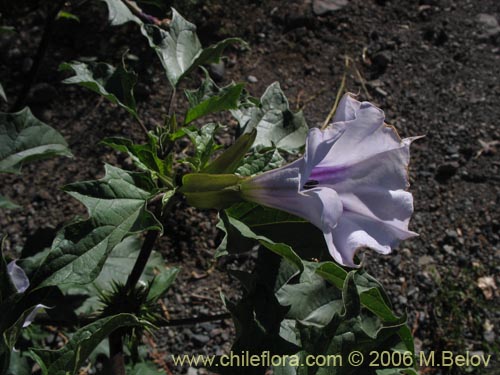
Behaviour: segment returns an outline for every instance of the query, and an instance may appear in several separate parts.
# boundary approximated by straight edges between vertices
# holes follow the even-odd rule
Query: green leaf
[[[302,271],[304,267],[302,261],[298,255],[293,251],[291,247],[282,243],[276,243],[266,237],[260,236],[255,233],[246,225],[242,222],[228,215],[224,210],[220,212],[221,221],[224,225],[222,229],[226,232],[225,245],[226,249],[219,247],[216,256],[226,255],[228,249],[232,249],[232,252],[242,251],[240,250],[247,251],[246,247],[251,244],[252,245],[257,241],[266,248],[279,255],[292,264],[297,270]]]
[[[98,277],[92,283],[84,285],[69,285],[62,288],[66,295],[87,295],[88,297],[76,312],[80,314],[90,314],[95,312],[102,306],[100,302],[100,297],[103,291],[108,291],[113,284],[125,285],[128,277],[133,268],[139,254],[142,243],[140,236],[129,236],[112,249]],[[140,279],[142,282],[147,283],[154,279],[156,270],[160,270],[164,269],[164,261],[159,253],[153,251],[148,261],[144,271]]]
[[[111,25],[115,26],[123,24],[131,21],[142,25],[142,21],[131,12],[127,7],[122,0],[104,0],[107,5],[109,14],[109,18]]]
[[[359,272],[355,274],[355,282],[360,298],[361,304],[372,312],[384,322],[391,324],[398,324],[407,319],[404,316],[400,317],[395,315],[391,308],[390,303],[381,285],[372,277],[365,272]],[[318,267],[316,272],[322,277],[338,287],[342,287],[344,280],[347,276],[347,272],[335,263],[331,262],[324,262]]]
[[[175,280],[180,270],[181,269],[174,267],[167,269],[162,271],[160,274],[156,275],[150,285],[149,291],[147,297],[148,301],[155,301],[166,293],[172,284]]]
[[[59,66],[59,70],[64,71],[68,70],[72,71],[75,75],[64,80],[63,83],[68,84],[77,84],[93,91],[101,95],[115,104],[119,105],[136,118],[138,118],[136,104],[133,92],[133,89],[137,81],[137,75],[131,71],[127,71],[123,65],[117,68],[105,63],[91,63],[76,62],[64,63]]]
[[[141,326],[147,324],[141,321],[133,315],[129,314],[120,314],[114,316],[103,318],[80,329],[75,332],[67,344],[61,349],[55,351],[51,350],[31,348],[31,350],[44,375],[60,375],[77,374],[82,364],[103,339],[110,335],[114,331],[119,328],[126,327]]]
[[[175,88],[181,80],[195,68],[202,65],[218,62],[225,48],[229,45],[237,43],[244,43],[240,38],[232,38],[226,39],[210,47],[203,49],[199,40],[196,34],[196,26],[186,20],[174,9],[171,9],[173,13],[169,31],[167,32],[154,25],[142,25],[142,33],[148,38],[150,46],[156,51],[165,70],[170,83]]]
[[[81,22],[80,21],[79,17],[74,14],[71,13],[66,11],[60,11],[57,15],[56,19],[65,19],[72,20],[77,22]]]
[[[186,127],[182,129],[188,136],[192,142],[195,148],[195,155],[192,157],[186,159],[193,167],[195,171],[200,171],[206,166],[214,152],[218,150],[221,146],[216,144],[214,137],[219,127],[219,125],[215,123],[210,123],[205,125],[200,129],[190,129]]]
[[[3,87],[1,83],[0,84],[0,98],[1,98],[6,102],[8,102],[6,94]]]
[[[13,209],[20,208],[20,206],[11,201],[5,197],[1,195],[0,196],[0,209]]]
[[[9,367],[5,375],[32,375],[31,367],[28,362],[27,357],[22,355],[22,353],[17,350],[12,350],[10,356],[10,362]]]
[[[282,156],[279,151],[275,148],[269,149],[263,149],[259,151],[255,150],[243,160],[235,172],[243,176],[249,176],[260,173],[270,170],[278,168],[284,165],[286,161]]]
[[[237,108],[241,94],[245,85],[241,84],[234,84],[234,83],[222,88],[217,87],[207,74],[206,75],[205,79],[199,90],[186,91],[186,95],[190,104],[190,107],[186,113],[185,124],[187,124],[195,120],[208,114]]]
[[[303,219],[282,211],[260,206],[256,204],[246,202],[234,205],[226,211],[228,215],[242,222],[258,235],[263,236],[277,243],[284,243],[290,245],[302,258],[309,259],[315,258],[322,259],[327,253],[330,258],[324,239],[324,237],[319,229]],[[227,250],[232,251],[231,247]]]
[[[255,148],[277,148],[292,153],[298,152],[305,144],[308,128],[302,112],[293,113],[290,109],[288,101],[277,82],[269,86],[261,98],[259,106],[249,106],[231,111],[234,117],[238,120],[240,127],[245,133],[257,128],[257,137],[254,144]]]
[[[146,210],[146,201],[154,195],[154,187],[146,174],[128,172],[112,166],[105,165],[106,175],[101,180],[75,183],[66,186],[65,190],[72,196],[80,201],[86,206],[89,213],[89,219],[69,225],[61,230],[55,240],[47,257],[41,265],[34,277],[32,284],[38,286],[69,284],[85,284],[90,282],[98,276],[110,252],[128,235],[148,230],[161,230],[161,225],[152,214]]]
[[[170,187],[173,185],[172,180],[172,160],[168,157],[161,159],[158,155],[158,143],[156,137],[150,133],[149,143],[145,144],[135,144],[129,139],[118,137],[109,137],[100,142],[118,151],[128,154],[137,167],[152,174],[153,178],[161,180],[165,186]]]
[[[63,137],[55,130],[34,117],[29,108],[27,108],[15,113],[0,113],[0,173],[19,173],[24,162],[43,159],[55,156],[72,156]]]

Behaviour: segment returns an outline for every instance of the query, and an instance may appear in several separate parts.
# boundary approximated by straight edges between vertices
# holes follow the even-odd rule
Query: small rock
[[[477,20],[480,25],[488,32],[499,28],[499,25],[497,20],[495,16],[488,14],[487,14],[482,13],[477,15]]]
[[[223,61],[222,60],[218,63],[213,63],[209,65],[209,71],[210,75],[214,81],[219,82],[220,82],[224,79],[225,73],[225,65]]]
[[[314,0],[313,3],[313,10],[314,14],[320,16],[328,13],[331,12],[339,10],[348,4],[348,0]]]
[[[198,344],[203,345],[207,344],[210,340],[211,339],[207,336],[202,334],[193,334],[192,337],[193,341]]]
[[[426,255],[419,257],[418,261],[418,265],[420,266],[424,266],[429,264],[434,263],[434,261],[433,257]]]
[[[247,81],[251,83],[257,83],[258,81],[258,80],[255,76],[251,75],[250,74],[247,78]]]

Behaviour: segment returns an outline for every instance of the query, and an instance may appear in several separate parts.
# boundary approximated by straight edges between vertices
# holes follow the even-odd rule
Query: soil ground
[[[274,81],[279,81],[294,109],[302,108],[310,127],[321,125],[330,110],[345,71],[345,58],[350,58],[356,68],[347,71],[346,88],[364,100],[372,101],[385,111],[387,122],[395,126],[402,137],[426,135],[412,145],[412,162],[409,170],[416,210],[410,226],[420,237],[402,244],[388,257],[365,251],[367,269],[383,283],[399,312],[407,312],[419,351],[448,350],[461,354],[468,350],[498,356],[500,328],[500,297],[497,289],[481,287],[480,278],[488,277],[500,286],[499,209],[500,193],[500,157],[495,144],[500,140],[500,27],[500,2],[493,0],[351,0],[341,9],[318,16],[309,0],[263,1],[194,0],[175,4],[183,15],[198,26],[203,45],[231,36],[243,37],[252,48],[245,52],[230,50],[223,66],[211,67],[223,84],[232,81],[247,81],[247,89],[257,97]],[[27,102],[38,117],[61,132],[69,143],[75,159],[55,159],[26,166],[21,176],[1,176],[0,192],[21,204],[23,209],[0,215],[0,229],[8,234],[7,251],[18,251],[38,228],[58,228],[78,214],[85,215],[84,209],[58,188],[68,183],[103,176],[103,162],[131,168],[130,160],[98,144],[105,137],[118,135],[141,139],[141,132],[124,111],[105,102],[89,91],[60,83],[64,75],[56,69],[61,62],[91,57],[117,65],[126,49],[139,58],[136,68],[141,80],[136,95],[147,125],[166,114],[169,90],[159,63],[133,24],[109,27],[104,3],[94,1],[72,9],[81,22],[58,21],[51,36],[48,51]],[[213,254],[217,245],[216,214],[182,207],[171,220],[171,236],[163,238],[157,246],[169,263],[183,266],[179,281],[166,300],[171,317],[180,318],[224,312],[219,292],[236,299],[239,286],[223,272],[225,268],[251,267],[252,255],[213,265]],[[22,16],[5,14],[1,24],[15,26],[17,33],[0,37],[0,79],[12,104],[31,65],[43,29],[45,13],[35,10]],[[234,332],[230,320],[162,330],[156,337],[159,354],[215,353],[227,350]],[[425,374],[465,373],[466,369],[422,369]],[[498,361],[477,373],[500,373]]]

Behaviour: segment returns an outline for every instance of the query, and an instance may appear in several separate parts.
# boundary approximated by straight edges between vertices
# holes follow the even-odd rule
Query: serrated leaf
[[[257,137],[254,144],[255,148],[277,148],[290,153],[297,153],[305,144],[305,140],[307,135],[308,127],[302,112],[293,113],[290,109],[288,101],[280,87],[279,83],[275,82],[268,87],[261,98],[259,106],[244,106],[240,109],[231,111],[234,117],[238,120],[240,128],[245,132],[249,132],[256,128],[257,130]]]
[[[72,71],[75,75],[64,80],[63,83],[68,84],[77,84],[93,91],[101,95],[115,104],[119,105],[136,118],[138,117],[135,99],[133,92],[134,87],[137,81],[137,75],[121,66],[117,68],[105,63],[96,63],[92,62],[88,63],[76,62],[64,63],[59,66],[59,70],[65,71],[68,70]]]
[[[98,277],[92,283],[85,285],[71,285],[62,288],[66,295],[87,295],[88,297],[78,309],[76,312],[82,314],[92,314],[102,306],[99,298],[103,291],[108,291],[114,283],[124,285],[138,257],[142,243],[141,239],[137,236],[131,236],[126,238],[113,249],[107,259]],[[148,261],[144,271],[140,278],[142,282],[147,283],[154,279],[155,274],[155,270],[160,270],[164,268],[164,261],[159,253],[153,251]]]
[[[218,150],[221,146],[216,143],[214,138],[216,133],[219,128],[219,125],[215,123],[210,123],[205,125],[200,129],[183,128],[183,130],[193,143],[195,150],[195,155],[187,159],[194,169],[197,172],[201,170],[206,166],[214,152]]]
[[[111,25],[115,26],[123,24],[131,21],[142,25],[142,21],[131,12],[124,3],[123,1],[119,0],[103,0],[107,4],[109,15],[109,20]]]
[[[10,200],[5,197],[1,195],[0,196],[0,209],[14,209],[19,208],[21,207]]]
[[[129,314],[121,314],[100,319],[76,331],[68,342],[63,348],[56,351],[41,349],[31,349],[37,362],[40,366],[44,375],[60,375],[77,374],[84,360],[88,357],[101,341],[118,328],[136,326],[141,326],[145,324],[133,315]]]
[[[208,114],[237,108],[241,94],[245,85],[241,84],[235,84],[233,83],[220,89],[210,78],[207,73],[201,87],[197,90],[189,90],[185,92],[190,105],[185,117],[185,125],[195,120]]]
[[[278,149],[273,148],[269,150],[264,149],[260,151],[255,150],[243,160],[237,169],[235,173],[245,176],[249,176],[260,173],[270,170],[278,168],[282,166],[286,163],[286,160],[283,158]]]
[[[43,159],[55,156],[72,156],[62,135],[52,128],[34,117],[29,108],[27,108],[15,113],[0,113],[0,173],[19,173],[24,162]]]
[[[31,285],[40,286],[68,284],[85,284],[90,282],[98,276],[110,252],[128,235],[148,230],[161,230],[161,225],[152,214],[146,210],[146,202],[154,193],[154,187],[146,174],[128,172],[118,168],[105,165],[106,175],[100,180],[75,183],[66,186],[65,190],[72,196],[80,201],[86,206],[89,213],[89,219],[72,224],[62,229],[56,238],[48,255],[36,273]]]
[[[150,134],[149,143],[145,144],[135,144],[129,139],[118,137],[110,137],[103,140],[102,143],[118,151],[128,154],[136,166],[145,171],[149,171],[155,179],[159,179],[168,187],[172,186],[172,159],[168,157],[161,159],[158,155],[158,147],[157,140],[154,136]]]
[[[244,43],[240,38],[229,38],[207,48],[203,49],[199,40],[196,34],[196,26],[186,20],[174,9],[171,9],[173,13],[169,31],[167,32],[154,25],[148,25],[144,24],[142,27],[143,34],[148,38],[150,46],[156,51],[165,70],[170,83],[175,88],[181,80],[194,69],[199,66],[219,61],[221,55],[227,46],[236,43]]]

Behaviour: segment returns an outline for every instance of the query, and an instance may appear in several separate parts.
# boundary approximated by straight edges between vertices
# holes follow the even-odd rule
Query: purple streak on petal
[[[341,137],[344,130],[344,124],[338,124],[335,128],[330,127],[322,131],[318,128],[314,128],[309,131],[306,141],[306,150],[303,158],[304,160],[300,174],[300,181],[301,187],[310,179],[310,175],[314,167],[318,165],[325,157],[329,152],[335,142]]]
[[[17,266],[16,261],[11,261],[7,266],[7,271],[10,278],[12,282],[18,293],[22,293],[30,286],[29,280],[24,271],[21,267]]]
[[[345,172],[350,167],[346,166],[333,166],[331,167],[317,167],[313,168],[309,178],[311,180],[315,180],[321,183],[327,183],[332,180],[341,179]]]

